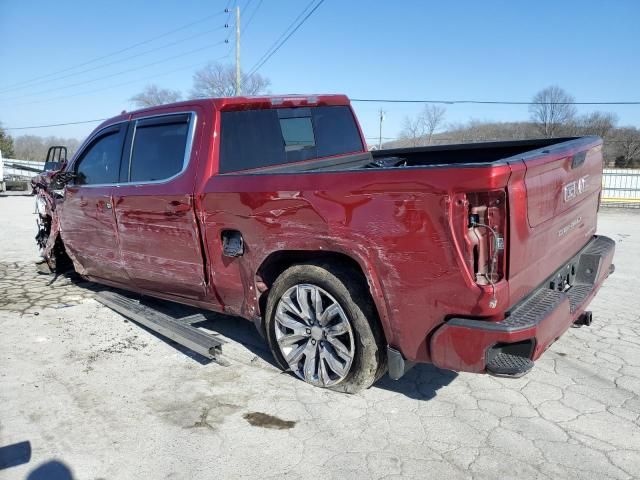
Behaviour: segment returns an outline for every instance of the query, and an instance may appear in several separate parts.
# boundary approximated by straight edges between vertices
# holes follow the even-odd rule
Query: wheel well
[[[351,257],[345,254],[337,252],[305,251],[282,251],[273,253],[267,257],[257,271],[257,279],[265,284],[267,289],[263,291],[258,300],[261,316],[265,313],[268,294],[271,287],[279,275],[292,265],[304,263],[312,261],[316,262],[320,261],[345,267],[347,267],[359,276],[371,299],[374,311],[378,313],[368,281],[359,263]],[[375,318],[378,323],[380,318]]]
[[[257,274],[264,283],[270,288],[273,283],[281,273],[292,265],[312,261],[323,261],[329,263],[339,264],[343,266],[347,266],[357,272],[366,283],[366,278],[358,262],[348,255],[336,252],[302,251],[281,251],[273,253],[266,258],[258,269]]]
[[[54,270],[59,273],[62,273],[74,269],[73,263],[66,250],[65,246],[61,237],[59,231],[56,235],[55,242],[50,254],[50,261],[53,260]]]

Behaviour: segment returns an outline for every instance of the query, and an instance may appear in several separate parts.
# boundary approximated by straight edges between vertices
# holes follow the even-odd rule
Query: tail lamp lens
[[[507,228],[506,193],[503,189],[495,191],[466,193],[467,221],[465,235],[465,260],[467,264],[475,282],[480,285],[492,285],[504,278],[506,269],[505,259],[506,255],[506,236]]]

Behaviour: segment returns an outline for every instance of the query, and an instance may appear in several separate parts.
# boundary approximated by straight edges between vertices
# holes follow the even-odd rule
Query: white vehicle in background
[[[67,160],[67,151],[66,147],[60,146],[53,146],[49,148],[45,161],[38,161],[14,159],[3,158],[0,151],[0,191],[5,191],[11,189],[28,191],[32,186],[32,180],[36,174],[42,174],[55,171],[60,170]]]
[[[4,163],[2,155],[2,153],[0,150],[0,192],[4,192],[6,189],[4,179]]]

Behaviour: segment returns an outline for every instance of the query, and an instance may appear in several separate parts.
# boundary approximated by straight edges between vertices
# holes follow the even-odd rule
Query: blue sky
[[[640,101],[640,4],[637,0],[599,1],[465,1],[351,1],[327,0],[292,37],[259,71],[271,80],[271,93],[345,93],[353,98],[481,99],[527,101],[540,89],[553,83],[562,86],[579,101]],[[186,92],[190,88],[192,72],[213,58],[233,62],[232,44],[214,45],[226,37],[228,30],[221,29],[227,18],[223,14],[122,53],[30,83],[23,82],[75,66],[222,11],[227,0],[135,1],[112,0],[107,2],[0,0],[0,120],[5,127],[49,124],[108,117],[133,108],[128,99],[149,83]],[[310,1],[306,0],[264,0],[242,37],[243,69],[249,70]],[[354,104],[366,135],[374,138],[378,133],[377,110],[382,106],[386,112],[383,136],[394,137],[400,132],[404,116],[415,114],[422,106],[395,104]],[[528,119],[527,106],[447,105],[447,122],[462,122],[472,119],[505,121]],[[28,134],[85,137],[96,124],[86,124],[9,132],[14,135]],[[580,107],[581,114],[597,109],[616,112],[620,125],[640,126],[640,106]],[[245,22],[261,0],[238,0]]]

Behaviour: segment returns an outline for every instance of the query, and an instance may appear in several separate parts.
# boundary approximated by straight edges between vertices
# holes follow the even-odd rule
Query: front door
[[[76,268],[81,274],[124,283],[127,279],[123,267],[118,245],[118,236],[112,196],[113,185],[118,181],[123,143],[127,127],[127,122],[108,127],[98,132],[82,151],[71,168],[76,175],[75,180],[65,188],[64,200],[59,208],[62,238],[66,249],[76,262]]]
[[[126,177],[121,184],[114,188],[113,196],[123,262],[127,273],[135,285],[142,289],[197,299],[203,298],[205,294],[205,269],[193,199],[197,150],[191,147],[199,137],[196,133],[197,113],[183,111],[149,117],[142,114],[134,115],[125,148],[129,156],[123,163],[127,169]]]

